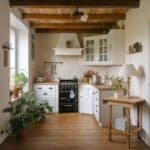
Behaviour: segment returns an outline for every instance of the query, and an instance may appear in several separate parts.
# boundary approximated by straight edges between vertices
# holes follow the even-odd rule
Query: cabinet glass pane
[[[104,49],[104,53],[107,53],[107,46],[105,46]]]
[[[107,55],[108,54],[104,55],[104,61],[107,61]]]
[[[99,57],[99,61],[103,61],[103,55],[100,55]]]
[[[108,56],[110,52],[109,51],[109,43],[107,38],[102,38],[104,39],[100,39],[99,42],[99,61],[102,61],[100,62],[105,61],[105,62],[108,61]]]
[[[90,61],[88,62],[93,61],[94,61],[94,40],[86,40],[86,44],[85,53],[85,61]]]
[[[107,44],[107,39],[105,39],[103,40],[105,45]]]
[[[100,50],[99,53],[102,54],[103,52],[103,48],[101,47],[98,49]]]
[[[88,62],[93,61],[94,61],[94,55],[87,54],[85,59],[87,60],[85,61],[90,61]]]
[[[103,41],[104,40],[100,39],[99,44],[100,46],[103,45]]]

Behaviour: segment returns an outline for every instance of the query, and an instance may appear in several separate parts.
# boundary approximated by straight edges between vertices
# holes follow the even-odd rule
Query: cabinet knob
[[[49,87],[49,89],[54,89],[51,87]]]
[[[49,95],[47,93],[43,93],[43,95]]]

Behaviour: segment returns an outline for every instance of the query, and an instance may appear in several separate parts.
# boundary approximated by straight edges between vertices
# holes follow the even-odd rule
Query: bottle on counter
[[[105,79],[105,85],[109,85],[109,76],[107,71],[104,77]]]
[[[101,77],[98,73],[97,71],[94,75],[93,73],[92,80],[93,84],[97,84],[97,85],[101,84]]]
[[[95,84],[96,84],[97,80],[97,78],[96,74],[93,74],[92,77],[92,83]]]

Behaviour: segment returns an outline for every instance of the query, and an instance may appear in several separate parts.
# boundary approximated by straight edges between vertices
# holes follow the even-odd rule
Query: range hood
[[[58,41],[56,45],[56,48],[53,48],[54,52],[55,50],[55,55],[68,56],[77,56],[81,55],[81,50],[82,52],[83,48],[80,48],[80,45],[77,34],[75,33],[61,33],[59,36]]]

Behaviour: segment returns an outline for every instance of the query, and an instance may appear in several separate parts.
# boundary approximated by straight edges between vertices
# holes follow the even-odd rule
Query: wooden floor
[[[89,115],[79,114],[74,114],[68,113],[70,114],[51,114],[47,116],[47,120],[43,123],[41,123],[30,128],[27,132],[27,137],[25,140],[21,141],[16,140],[13,136],[10,136],[4,143],[0,145],[0,150],[128,150],[127,145],[125,141],[125,137],[123,135],[119,135],[112,137],[116,140],[123,141],[121,142],[109,142],[108,139],[108,133],[106,129],[101,129],[98,125],[94,117]],[[132,146],[136,146],[135,150],[148,150],[144,144],[140,141],[137,141],[137,139],[133,139],[132,142]]]

